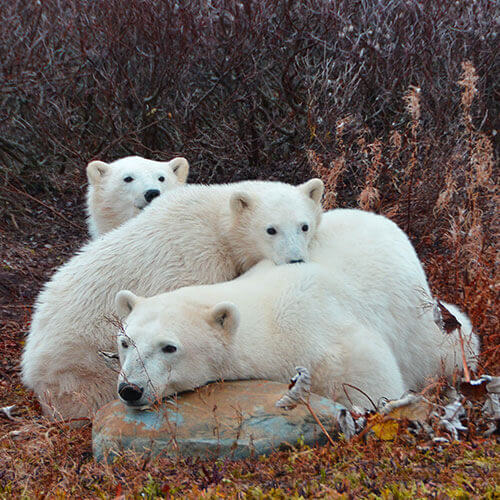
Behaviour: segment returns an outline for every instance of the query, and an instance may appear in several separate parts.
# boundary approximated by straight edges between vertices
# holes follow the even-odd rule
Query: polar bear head
[[[271,260],[276,264],[308,262],[308,248],[319,224],[322,212],[321,200],[324,189],[323,182],[319,179],[312,179],[296,187],[280,182],[256,183],[258,191],[253,192],[250,184],[244,184],[241,190],[232,194],[230,201],[231,222],[228,234],[235,257],[242,270],[246,270],[264,258]]]
[[[115,227],[136,215],[154,199],[166,191],[185,183],[189,172],[189,165],[186,159],[178,157],[166,162],[150,160],[136,156],[129,156],[110,163],[99,161],[91,161],[87,167],[87,175],[89,183],[88,196],[88,210],[89,216],[96,226],[98,233],[102,233]]]
[[[116,297],[117,311],[121,317],[126,317],[124,328],[117,337],[118,349],[121,366],[117,387],[120,398],[127,406],[140,407],[147,407],[167,396],[195,388],[223,377],[223,368],[227,365],[228,351],[227,344],[239,325],[239,312],[237,306],[229,302],[222,302],[212,307],[201,304],[183,293],[185,289],[147,298],[139,297],[126,290],[120,291]]]

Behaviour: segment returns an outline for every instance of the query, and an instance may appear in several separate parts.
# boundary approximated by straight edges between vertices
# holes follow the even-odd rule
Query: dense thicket
[[[444,163],[453,153],[461,136],[459,80],[462,61],[471,60],[479,77],[477,87],[481,96],[474,105],[474,122],[480,131],[491,131],[498,116],[499,67],[497,27],[498,5],[488,0],[466,2],[366,1],[184,0],[180,2],[145,0],[48,0],[41,2],[17,0],[2,2],[0,32],[1,73],[0,78],[0,166],[2,179],[24,183],[30,191],[57,186],[62,176],[77,172],[80,186],[84,164],[93,158],[108,160],[130,154],[164,158],[183,153],[193,165],[192,181],[216,182],[247,178],[276,178],[296,182],[309,177],[308,148],[330,161],[339,154],[339,138],[343,143],[348,164],[347,184],[352,192],[360,172],[359,138],[368,143],[379,137],[386,138],[395,131],[405,134],[409,118],[401,101],[411,84],[421,89],[421,142],[428,138],[433,148],[419,160],[423,168]]]

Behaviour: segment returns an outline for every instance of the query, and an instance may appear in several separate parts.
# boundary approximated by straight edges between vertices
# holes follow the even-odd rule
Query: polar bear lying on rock
[[[36,393],[46,414],[55,418],[84,418],[114,397],[117,374],[107,368],[98,354],[99,350],[109,351],[115,348],[114,328],[107,318],[113,315],[115,295],[119,290],[129,289],[140,295],[151,295],[189,285],[226,281],[234,278],[262,259],[267,258],[278,264],[308,260],[308,248],[322,214],[320,202],[324,184],[318,179],[313,179],[297,187],[278,182],[252,181],[215,186],[188,185],[159,198],[146,210],[114,230],[87,244],[81,251],[58,270],[41,292],[37,300],[21,363],[23,382]]]
[[[122,370],[118,382],[118,392],[122,400],[130,406],[145,407],[165,396],[192,389],[217,379],[266,379],[287,383],[297,365],[308,367],[312,378],[312,391],[346,405],[370,408],[371,404],[363,392],[375,403],[381,398],[398,399],[407,389],[419,389],[422,384],[421,377],[403,376],[397,359],[404,351],[404,346],[395,355],[388,342],[392,332],[380,322],[371,323],[372,314],[359,299],[356,288],[342,274],[334,275],[315,263],[276,267],[270,262],[262,262],[246,274],[230,282],[185,288],[148,298],[139,297],[129,291],[121,291],[116,298],[118,313],[126,318],[126,327],[117,339]],[[443,334],[430,317],[420,322],[420,347],[418,353],[404,352],[404,366],[410,366],[421,358],[429,358],[438,376],[441,364],[451,369],[461,357],[458,336]],[[386,308],[377,313],[382,316],[390,316],[390,310]],[[398,298],[389,291],[387,297]],[[359,391],[343,384],[358,387]]]
[[[169,161],[155,161],[136,156],[129,156],[110,163],[99,161],[91,161],[87,167],[88,188],[87,195],[87,208],[89,231],[91,237],[95,238],[115,228],[136,215],[154,199],[164,192],[185,184],[189,171],[189,164],[185,158],[177,157]]]

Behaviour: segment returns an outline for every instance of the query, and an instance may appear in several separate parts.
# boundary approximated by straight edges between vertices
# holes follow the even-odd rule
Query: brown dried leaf
[[[483,375],[483,377],[487,377],[491,380],[487,383],[487,391],[492,394],[500,394],[500,377],[496,376],[487,376]]]
[[[453,314],[437,299],[436,304],[438,309],[434,311],[435,313],[435,321],[445,332],[449,334],[458,328],[462,326],[461,324]]]
[[[414,421],[423,422],[427,420],[432,409],[432,403],[420,395],[409,393],[398,400],[388,401],[380,411],[381,414],[396,419],[406,419]]]
[[[9,405],[11,406],[7,406],[0,408],[0,415],[5,415],[8,419],[12,420],[16,420],[16,416],[15,418],[12,413],[16,408],[16,405]]]
[[[489,437],[491,435],[496,432],[498,433],[500,429],[500,398],[499,394],[495,393],[493,394],[489,394],[482,408],[482,413],[484,417],[488,423],[488,427],[484,434],[485,437]]]
[[[341,431],[344,435],[345,439],[348,440],[352,438],[356,433],[356,426],[353,418],[350,412],[346,409],[342,409],[338,418],[339,426]]]
[[[439,426],[447,431],[453,436],[453,440],[458,441],[458,431],[468,430],[461,422],[460,419],[466,416],[466,413],[460,401],[458,399],[453,401],[447,405],[443,409],[445,414],[440,417],[438,422]]]
[[[487,393],[487,380],[482,377],[475,380],[465,381],[467,380],[462,380],[460,384],[460,391],[466,398],[476,400],[481,399],[485,397]]]
[[[460,392],[469,399],[475,399],[473,400],[481,399],[490,394],[500,394],[500,377],[495,377],[488,375],[482,375],[481,377],[475,380],[465,381],[467,380],[462,380],[460,384]]]
[[[277,407],[289,410],[294,408],[299,404],[304,404],[308,402],[310,395],[310,389],[311,383],[309,371],[304,367],[296,367],[296,375],[291,379],[290,384],[286,393],[276,404]]]

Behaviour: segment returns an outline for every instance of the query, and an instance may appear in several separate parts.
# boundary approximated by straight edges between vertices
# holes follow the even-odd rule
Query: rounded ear
[[[115,304],[117,312],[120,317],[125,317],[130,314],[140,298],[134,294],[130,291],[126,290],[122,290],[117,293],[115,300]]]
[[[248,193],[242,192],[236,192],[231,195],[230,200],[230,207],[231,211],[235,214],[240,214],[244,211],[253,207],[254,201],[252,197]]]
[[[88,164],[86,169],[87,173],[88,180],[92,185],[99,184],[102,178],[110,169],[110,165],[104,162],[100,161],[93,161]]]
[[[229,335],[233,335],[236,331],[240,322],[240,314],[236,305],[230,302],[221,302],[212,308],[209,313],[209,323],[222,330]]]
[[[324,184],[322,180],[318,178],[314,178],[298,186],[299,189],[308,197],[312,199],[315,203],[320,204],[321,200],[324,190]]]
[[[185,183],[187,179],[189,171],[189,163],[185,158],[181,157],[177,157],[168,162],[168,164],[177,178],[178,182],[181,184]]]

